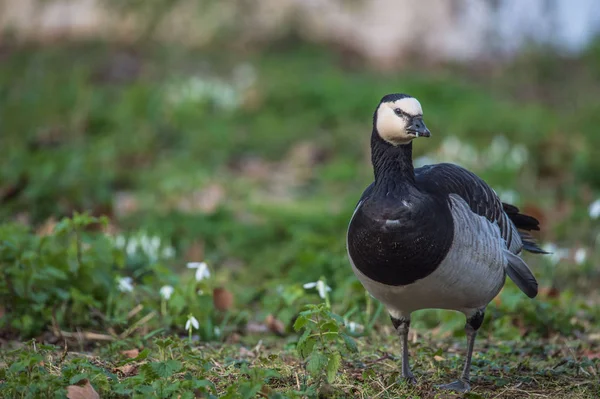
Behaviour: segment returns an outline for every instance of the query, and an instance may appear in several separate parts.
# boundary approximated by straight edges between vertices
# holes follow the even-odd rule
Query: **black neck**
[[[402,185],[401,183],[407,183],[411,185],[415,183],[415,177],[412,156],[412,142],[404,145],[399,145],[395,146],[382,139],[374,128],[371,140],[371,152],[375,178],[375,187],[393,186],[396,187]]]

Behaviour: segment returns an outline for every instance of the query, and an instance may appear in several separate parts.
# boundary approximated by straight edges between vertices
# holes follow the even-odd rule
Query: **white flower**
[[[193,330],[192,329],[192,327],[195,329],[199,329],[199,323],[197,319],[192,315],[190,315],[189,314],[188,319],[185,325],[185,329],[189,331]]]
[[[138,246],[137,240],[133,237],[131,237],[128,242],[126,248],[126,252],[129,257],[133,257],[136,254]]]
[[[160,288],[160,294],[163,299],[168,300],[169,300],[171,296],[174,291],[174,289],[173,287],[169,285],[166,285]]]
[[[219,327],[217,326],[214,327],[214,332],[215,336],[219,337],[221,335],[221,331]]]
[[[206,278],[210,278],[210,272],[206,263],[207,262],[190,262],[188,263],[187,264],[187,268],[194,269],[196,269],[195,277],[196,281],[200,281]]]
[[[598,219],[596,218],[600,217],[600,199],[597,199],[597,200],[591,203],[588,210],[590,218],[594,219]]]
[[[118,279],[118,289],[122,292],[132,292],[134,288],[132,284],[133,281],[131,277],[123,277]]]
[[[519,195],[516,191],[512,190],[500,190],[497,194],[498,196],[503,202],[511,204],[518,203],[519,201]]]
[[[362,331],[365,328],[362,325],[352,321],[346,323],[347,328],[348,326],[349,331],[353,333]]]
[[[162,249],[162,257],[167,259],[170,258],[174,257],[175,253],[174,247],[168,246]]]
[[[123,235],[119,235],[115,237],[115,245],[117,248],[122,249],[124,248],[126,244],[126,240],[124,236]]]
[[[413,163],[415,168],[421,167],[427,165],[433,164],[436,162],[435,159],[425,155],[426,156],[421,156],[415,159],[414,159]]]
[[[317,288],[319,295],[324,300],[326,296],[326,292],[330,292],[331,288],[325,284],[322,280],[320,280],[316,282],[310,282],[303,285],[305,289]]]
[[[575,251],[574,258],[575,262],[579,265],[585,262],[587,258],[587,252],[585,248],[579,248]]]
[[[562,248],[557,247],[556,244],[552,243],[547,243],[549,244],[545,244],[543,248],[545,251],[550,253],[549,256],[550,261],[555,265],[556,263],[557,265],[560,260],[567,258],[569,253],[568,249]]]

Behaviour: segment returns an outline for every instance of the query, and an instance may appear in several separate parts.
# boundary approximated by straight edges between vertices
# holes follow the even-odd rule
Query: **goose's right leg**
[[[410,369],[409,359],[408,344],[408,335],[410,324],[410,314],[408,317],[404,317],[396,318],[393,316],[391,316],[391,320],[401,339],[402,351],[402,377],[412,384],[416,384],[416,379],[412,373]]]

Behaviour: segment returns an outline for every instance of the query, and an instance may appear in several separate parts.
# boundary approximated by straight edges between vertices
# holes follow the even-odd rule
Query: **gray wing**
[[[511,253],[518,254],[522,251],[524,245],[518,230],[505,211],[503,204],[492,188],[487,185],[484,181],[473,173],[457,165],[445,163],[421,167],[415,170],[416,179],[419,186],[429,192],[433,192],[459,195],[469,206],[471,210],[478,215],[484,217],[492,223],[496,223],[500,230],[501,236],[505,243],[507,248]]]

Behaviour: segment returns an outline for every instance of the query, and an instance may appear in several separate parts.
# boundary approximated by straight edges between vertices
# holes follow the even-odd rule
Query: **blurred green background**
[[[345,229],[359,196],[372,179],[369,148],[372,114],[383,94],[406,92],[420,100],[432,138],[414,143],[415,163],[456,162],[478,173],[504,199],[541,220],[542,231],[535,237],[555,254],[546,257],[525,255],[543,287],[537,301],[528,300],[510,283],[490,311],[486,326],[492,337],[510,339],[528,333],[536,337],[597,331],[600,278],[600,218],[600,134],[600,41],[592,40],[578,52],[565,53],[544,45],[524,45],[509,56],[463,60],[438,59],[430,53],[409,52],[396,62],[384,63],[334,41],[311,39],[293,27],[271,38],[246,42],[240,25],[226,24],[201,45],[162,40],[155,32],[171,2],[142,6],[126,1],[127,12],[148,13],[143,28],[123,40],[56,38],[23,41],[17,32],[8,32],[0,42],[0,245],[2,315],[0,321],[4,340],[49,337],[61,330],[126,331],[131,322],[127,315],[137,304],[162,315],[149,322],[144,331],[180,331],[190,311],[201,320],[201,340],[221,340],[270,314],[281,320],[287,333],[303,303],[320,302],[317,296],[302,290],[302,284],[324,278],[330,286],[333,310],[367,326],[370,322],[363,309],[371,305],[351,272],[345,254]],[[415,318],[416,329],[434,328],[442,320],[443,331],[461,331],[464,320],[453,314],[432,311]],[[213,306],[214,287],[225,287],[236,300],[226,319]],[[206,261],[212,273],[210,283],[192,281],[186,262]],[[101,229],[91,220],[60,221],[76,212],[108,217]],[[167,311],[161,310],[160,286],[173,285],[176,291]],[[136,289],[125,296],[115,282],[128,275]],[[380,315],[375,326],[386,325],[385,315]]]

